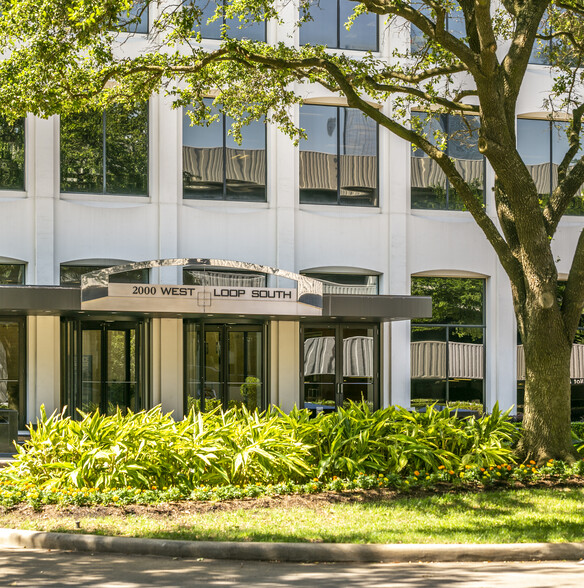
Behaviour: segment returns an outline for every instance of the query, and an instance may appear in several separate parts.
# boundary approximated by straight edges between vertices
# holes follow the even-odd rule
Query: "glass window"
[[[24,119],[19,119],[13,123],[9,123],[4,117],[0,116],[0,189],[20,190],[24,190],[25,186],[25,126]]]
[[[442,114],[430,117],[427,113],[413,112],[412,116],[415,126],[420,128],[430,142],[436,144],[443,139],[446,141],[446,152],[454,161],[456,168],[473,190],[480,201],[484,200],[485,161],[478,148],[479,117]],[[411,159],[411,209],[465,210],[464,204],[436,162],[419,149],[414,149]]]
[[[147,195],[148,181],[148,104],[139,104],[132,108],[115,106],[102,113],[95,111],[68,115],[61,119],[61,192],[132,195]]]
[[[411,348],[411,397],[413,406],[422,406],[437,402],[443,404],[458,402],[482,404],[484,391],[484,343],[485,335],[484,308],[484,280],[478,279],[427,277],[413,277],[412,282],[412,295],[432,297],[433,317],[412,321]]]
[[[557,187],[558,177],[558,167],[569,147],[568,139],[566,133],[570,125],[569,121],[556,121],[533,119],[517,119],[517,146],[519,153],[527,166],[535,183],[541,200],[543,204],[547,203],[550,193]],[[584,215],[584,195],[582,186],[580,190],[566,210],[565,215]],[[573,165],[584,153],[582,149],[575,156],[572,161]]]
[[[119,25],[122,26],[124,31],[130,33],[147,34],[149,29],[149,5],[139,1],[134,3],[127,12],[121,14],[119,20]]]
[[[307,276],[323,281],[323,293],[328,294],[345,294],[368,295],[378,295],[378,275],[348,274],[304,272]]]
[[[307,132],[307,139],[300,142],[300,202],[307,204],[331,204],[361,206],[378,206],[378,139],[377,124],[358,110],[344,107],[305,105],[300,110],[300,126]]]
[[[26,393],[25,376],[26,372],[25,343],[25,317],[9,318],[0,319],[0,408],[18,410],[18,429],[25,429],[26,411]]]
[[[357,4],[348,0],[309,0],[309,11],[312,19],[304,23],[300,28],[300,44],[324,45],[328,47],[352,50],[378,51],[378,22],[377,15],[372,13],[361,14],[355,19],[348,31],[345,25],[349,20]]]
[[[0,264],[0,285],[21,285],[25,284],[25,264]]]
[[[463,12],[457,3],[453,3],[453,6],[446,15],[446,30],[451,33],[454,37],[461,39],[466,38],[466,29]],[[411,52],[415,53],[425,49],[427,40],[420,29],[414,25],[411,25]],[[432,20],[434,20],[429,6],[418,0],[413,0],[411,3],[412,7]]]
[[[378,352],[379,330],[378,325],[307,325],[302,326],[301,335],[303,359],[303,373],[302,396],[303,407],[309,409],[313,414],[330,411],[349,402],[367,402],[371,408],[377,408],[379,400],[378,395]]]
[[[214,0],[204,0],[199,5],[202,12],[200,21],[201,23],[200,29],[202,37],[208,39],[216,39],[218,40],[222,38],[222,30],[226,30],[226,36],[236,39],[247,39],[257,41],[266,41],[266,22],[249,22],[245,23],[241,22],[237,19],[227,18],[224,15],[211,22],[207,22],[214,16],[218,4],[226,7],[228,0],[215,2]],[[198,31],[200,27],[196,26],[194,30]]]
[[[72,265],[62,264],[60,267],[60,285],[65,286],[80,286],[81,282],[81,276],[86,273],[112,266],[94,265]],[[111,275],[110,282],[115,283],[149,283],[149,269],[140,269]]]
[[[192,126],[187,108],[183,116],[183,197],[189,199],[231,200],[246,201],[266,201],[266,128],[264,122],[254,121],[242,128],[242,141],[239,146],[228,132],[233,122],[231,118],[223,116],[208,126]],[[212,115],[218,112],[217,106],[212,108]],[[210,105],[211,99],[205,101]]]
[[[266,275],[243,271],[213,270],[201,269],[183,269],[183,284],[195,286],[235,286],[259,288],[266,287]]]

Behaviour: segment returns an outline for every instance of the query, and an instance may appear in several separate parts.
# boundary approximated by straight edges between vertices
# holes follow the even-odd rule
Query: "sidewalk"
[[[189,558],[298,562],[475,562],[490,561],[576,561],[584,559],[584,543],[466,544],[398,544],[394,545],[380,544],[273,543],[188,541],[114,537],[92,535],[27,531],[0,528],[0,546],[43,549],[49,549]]]

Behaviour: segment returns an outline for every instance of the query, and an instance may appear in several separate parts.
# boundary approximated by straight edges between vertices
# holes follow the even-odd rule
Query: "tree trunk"
[[[571,441],[571,399],[570,376],[571,345],[567,339],[563,323],[558,317],[559,313],[551,309],[540,309],[530,312],[524,324],[525,335],[523,339],[526,366],[525,403],[523,423],[523,435],[518,450],[520,457],[540,464],[550,459],[572,461],[578,456]]]

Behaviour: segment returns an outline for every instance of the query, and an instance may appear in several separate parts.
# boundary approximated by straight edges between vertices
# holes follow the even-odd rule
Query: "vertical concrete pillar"
[[[40,408],[43,404],[48,414],[61,409],[60,402],[60,319],[56,316],[30,316],[27,320],[27,420],[34,421],[40,412]]]

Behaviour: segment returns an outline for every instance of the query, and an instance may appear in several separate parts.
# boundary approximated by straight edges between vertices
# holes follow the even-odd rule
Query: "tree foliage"
[[[524,453],[540,459],[573,455],[569,427],[569,373],[570,351],[584,303],[584,235],[579,238],[561,303],[557,297],[557,270],[551,244],[561,218],[584,181],[584,166],[580,136],[584,106],[581,63],[584,46],[584,4],[579,0],[397,0],[361,0],[346,26],[366,12],[379,15],[392,32],[392,54],[388,59],[372,52],[357,56],[317,45],[295,45],[292,38],[272,44],[238,38],[238,27],[268,19],[280,21],[295,13],[299,26],[311,17],[311,0],[299,0],[298,10],[284,0],[235,0],[218,3],[210,19],[221,24],[221,41],[203,45],[201,32],[209,18],[206,0],[143,2],[136,6],[129,0],[13,0],[5,4],[0,23],[0,39],[7,57],[0,65],[0,101],[11,118],[29,112],[42,116],[108,107],[113,103],[132,104],[162,90],[170,96],[175,106],[193,105],[193,122],[209,125],[210,108],[202,99],[212,95],[224,114],[233,118],[236,138],[242,125],[264,116],[294,138],[302,134],[292,118],[293,106],[302,101],[302,84],[319,84],[432,158],[445,174],[452,189],[484,233],[510,279],[517,322],[526,353],[527,372]],[[533,49],[543,52],[550,64],[551,91],[541,106],[553,116],[568,117],[568,149],[559,165],[557,186],[544,202],[516,146],[516,109]],[[479,118],[478,147],[495,171],[495,211],[488,210],[445,151],[446,137],[425,137],[422,122],[410,124],[410,110]],[[151,34],[137,45],[128,30],[150,11]],[[447,25],[454,17],[462,25],[454,32]],[[415,43],[409,43],[409,31],[418,32]]]

